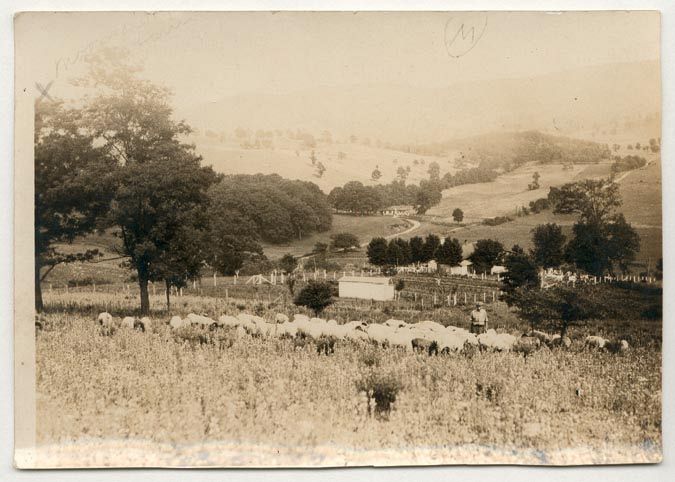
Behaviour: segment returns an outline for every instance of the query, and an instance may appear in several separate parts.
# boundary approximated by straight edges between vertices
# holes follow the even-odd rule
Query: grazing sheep
[[[449,333],[439,334],[436,340],[438,344],[438,348],[440,353],[445,354],[452,352],[457,352],[461,350],[466,342],[467,337],[459,333],[447,332]]]
[[[441,333],[445,330],[444,326],[438,323],[433,321],[425,320],[426,321],[421,321],[413,325],[417,329],[429,330],[437,333]]]
[[[520,339],[517,340],[513,347],[513,351],[518,353],[522,353],[525,358],[533,353],[539,349],[542,345],[546,346],[539,337],[523,335]]]
[[[409,329],[403,328],[387,335],[388,344],[393,347],[402,348],[408,351],[413,351],[412,341],[414,337],[413,333]]]
[[[213,329],[214,325],[217,327],[217,323],[210,318],[201,315],[197,315],[193,313],[191,313],[186,316],[192,326],[196,326],[200,327],[204,329],[208,328]]]
[[[277,313],[275,317],[275,322],[278,323],[285,323],[289,322],[289,317],[286,315],[281,313]]]
[[[484,333],[477,336],[479,345],[482,349],[491,349],[497,351],[510,351],[516,343],[517,339],[515,336],[508,334],[498,334],[493,328]]]
[[[222,326],[230,328],[235,328],[240,325],[240,321],[238,318],[228,315],[221,315],[218,319],[218,323]]]
[[[604,348],[608,340],[600,336],[591,335],[586,337],[584,341],[585,346],[591,348],[600,349]]]
[[[118,327],[118,324],[114,320],[112,316],[107,312],[103,312],[98,315],[97,319],[100,329],[100,333],[105,336],[112,336]]]
[[[349,326],[348,323],[345,327],[345,339],[356,342],[367,341],[369,340],[369,336],[365,328],[361,325]]]
[[[405,321],[393,319],[390,319],[382,323],[386,326],[396,329],[400,328],[405,327],[408,325]]]
[[[150,330],[152,326],[152,322],[150,318],[146,316],[147,317],[143,317],[139,320],[135,320],[134,325],[134,329],[138,330],[142,332],[145,332]]]
[[[550,335],[544,332],[537,330],[531,330],[531,331],[523,335],[524,336],[532,338],[537,338],[540,342],[541,343],[550,344],[552,340],[553,336]]]
[[[113,318],[111,314],[107,312],[100,312],[97,318],[97,323],[101,326],[112,326],[113,322]]]
[[[123,318],[121,322],[121,326],[122,328],[133,329],[134,327],[135,322],[135,318],[130,316],[127,316]]]
[[[552,336],[548,347],[554,348],[552,347],[570,348],[572,343],[571,339],[568,336],[562,337],[558,334]]]
[[[292,322],[287,322],[277,325],[277,336],[280,338],[286,337],[295,338],[297,334],[298,329],[296,324]]]
[[[433,354],[438,355],[438,345],[436,341],[434,341],[422,338],[414,338],[411,342],[413,350],[417,352],[427,352],[430,357]]]
[[[367,326],[367,333],[370,340],[375,343],[381,346],[388,346],[389,342],[389,335],[393,333],[392,329],[386,326],[378,324],[372,324]]]
[[[629,343],[625,340],[619,340],[615,341],[606,341],[604,348],[611,353],[615,353],[614,354],[626,352],[629,348]]]

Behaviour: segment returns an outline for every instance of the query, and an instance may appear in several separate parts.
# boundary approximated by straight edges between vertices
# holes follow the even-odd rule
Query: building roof
[[[337,281],[342,282],[346,282],[361,283],[370,284],[387,285],[391,283],[391,278],[387,277],[355,276],[343,276]]]
[[[473,264],[471,261],[467,260],[462,260],[464,261],[460,262],[460,266],[469,266]]]
[[[410,210],[414,209],[414,207],[410,205],[396,205],[394,206],[390,206],[384,209],[384,211],[393,210]]]

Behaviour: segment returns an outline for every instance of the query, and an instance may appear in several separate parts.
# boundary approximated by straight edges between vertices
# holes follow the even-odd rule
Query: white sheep
[[[608,340],[600,336],[590,335],[585,338],[584,343],[587,347],[600,349],[604,348],[608,341]]]
[[[389,319],[383,323],[384,325],[395,329],[405,327],[408,325],[405,321],[394,319]]]
[[[444,326],[436,322],[428,320],[424,320],[426,321],[421,321],[413,325],[414,326],[419,329],[423,329],[428,330],[439,333],[446,329]]]
[[[413,349],[412,344],[412,340],[415,338],[411,331],[407,329],[400,329],[395,331],[388,334],[387,339],[388,344],[393,347],[403,348],[407,351],[412,352]]]
[[[285,323],[289,322],[289,317],[286,315],[281,313],[277,313],[275,317],[275,322],[278,323]]]
[[[134,328],[140,331],[145,332],[150,330],[152,326],[152,322],[150,318],[146,316],[144,318],[143,316],[140,320],[136,320],[135,319]]]
[[[372,324],[367,326],[367,333],[371,341],[381,345],[387,345],[389,341],[389,336],[395,331],[390,328],[386,326],[379,324]]]
[[[517,339],[515,336],[508,334],[498,334],[493,328],[484,333],[477,336],[478,340],[480,346],[498,351],[510,351],[516,343]]]
[[[135,318],[130,316],[127,316],[122,319],[121,326],[124,328],[133,329],[134,327],[135,322]]]
[[[193,326],[198,326],[205,329],[218,324],[210,318],[192,313],[187,315],[187,318]]]
[[[221,315],[218,319],[218,323],[222,326],[228,327],[231,328],[235,328],[240,325],[240,321],[238,318],[228,315]]]
[[[113,326],[113,318],[111,314],[107,312],[102,312],[98,314],[97,320],[98,324],[102,326]]]

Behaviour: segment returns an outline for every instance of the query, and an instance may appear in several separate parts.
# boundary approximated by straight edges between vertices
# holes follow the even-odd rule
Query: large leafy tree
[[[422,253],[422,257],[421,261],[426,262],[436,258],[437,252],[441,245],[440,238],[434,234],[430,234],[425,238]]]
[[[554,214],[578,214],[580,222],[589,223],[601,223],[607,221],[621,204],[621,200],[618,185],[609,179],[592,180],[588,179],[580,182],[566,184],[559,188],[551,187],[548,198],[553,207]]]
[[[539,225],[532,230],[532,239],[534,247],[531,252],[532,256],[537,264],[545,268],[558,267],[564,260],[565,235],[564,237],[561,227],[553,223]]]
[[[507,270],[503,278],[504,290],[507,294],[508,301],[508,295],[518,288],[522,287],[529,289],[538,288],[540,284],[538,270],[535,261],[523,251],[517,244],[505,257],[504,265]]]
[[[408,265],[411,261],[411,254],[409,244],[405,239],[397,238],[389,241],[387,249],[387,263],[391,265]]]
[[[614,272],[616,266],[624,272],[628,267],[628,263],[634,259],[640,245],[640,239],[637,233],[621,214],[615,211],[621,204],[618,185],[607,178],[600,180],[588,180],[564,185],[560,189],[552,188],[549,197],[556,213],[578,214],[578,220],[573,229],[573,236],[565,249],[565,257],[583,271],[596,275]]]
[[[463,260],[463,253],[462,246],[459,240],[455,238],[450,238],[448,237],[438,249],[436,256],[437,262],[452,266],[456,266]]]
[[[568,260],[583,270],[596,276],[600,276],[608,272],[614,272],[615,265],[623,271],[627,270],[629,262],[633,260],[640,247],[640,239],[638,234],[625,220],[620,213],[606,223],[577,222],[573,227],[573,236],[566,248],[565,254]]]
[[[372,239],[368,245],[367,250],[367,254],[369,262],[370,263],[377,266],[383,266],[387,264],[387,247],[388,247],[386,239],[382,237],[377,237]]]
[[[504,251],[504,247],[500,242],[490,239],[482,239],[477,241],[473,252],[469,258],[473,264],[474,268],[477,272],[489,272],[492,266],[496,265],[501,261]]]
[[[41,283],[51,270],[60,263],[90,260],[99,254],[97,250],[66,252],[59,248],[58,244],[70,243],[77,237],[91,232],[100,225],[101,218],[108,209],[113,191],[111,179],[115,171],[115,160],[106,154],[106,149],[94,145],[92,136],[85,134],[81,128],[82,119],[79,111],[65,108],[61,101],[51,102],[45,100],[35,103],[34,153],[35,157],[35,309],[42,312],[43,306]]]
[[[119,166],[115,174],[115,194],[108,219],[119,228],[123,254],[128,257],[130,266],[137,272],[140,291],[141,313],[149,313],[148,281],[167,274],[165,267],[169,251],[175,256],[184,255],[191,258],[194,245],[180,252],[176,250],[179,233],[196,221],[195,229],[202,229],[200,217],[185,215],[196,212],[207,203],[207,190],[217,179],[212,169],[200,166],[201,158],[194,151],[194,147],[181,140],[192,131],[185,123],[173,121],[168,90],[138,77],[138,69],[131,66],[119,51],[103,50],[90,60],[91,69],[88,77],[82,80],[83,85],[96,88],[97,95],[86,100],[84,119],[89,134],[114,158]]]
[[[414,263],[422,262],[424,256],[423,252],[424,248],[424,239],[419,236],[415,236],[410,239],[409,243],[411,251],[411,261]]]

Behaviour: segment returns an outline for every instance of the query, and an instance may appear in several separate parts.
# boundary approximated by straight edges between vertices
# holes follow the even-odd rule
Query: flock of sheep
[[[237,316],[223,315],[216,320],[192,313],[183,318],[174,315],[167,323],[172,330],[198,327],[205,330],[214,330],[225,328],[236,330],[237,335],[272,338],[288,338],[301,341],[309,340],[315,342],[319,353],[333,353],[337,341],[369,342],[384,347],[398,348],[411,352],[425,352],[429,354],[450,353],[474,348],[493,351],[517,351],[527,355],[542,347],[570,347],[571,339],[534,330],[519,337],[491,329],[484,333],[476,335],[463,328],[442,325],[433,321],[423,321],[411,324],[391,318],[382,324],[353,321],[340,325],[334,320],[325,320],[296,313],[292,321],[284,314],[277,314],[274,322],[268,322],[262,317],[241,313]],[[126,317],[120,320],[112,317],[108,312],[102,312],[97,319],[102,334],[111,335],[119,328],[134,329],[145,332],[151,328],[152,320],[147,317],[140,318]],[[625,340],[610,341],[598,336],[587,336],[585,340],[585,346],[615,352],[626,351],[629,345]]]

